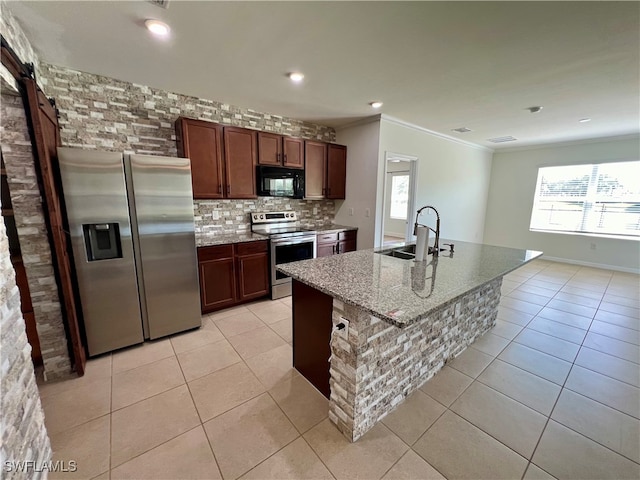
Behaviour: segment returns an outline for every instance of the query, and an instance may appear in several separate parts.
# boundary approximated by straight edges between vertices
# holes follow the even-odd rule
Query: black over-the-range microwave
[[[263,166],[257,166],[257,194],[260,196],[273,196],[297,198],[300,199],[304,197],[304,170],[281,167]]]

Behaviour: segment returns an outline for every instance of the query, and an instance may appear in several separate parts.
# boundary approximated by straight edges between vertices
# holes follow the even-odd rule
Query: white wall
[[[635,136],[615,139],[610,139],[503,152],[497,152],[494,156],[484,236],[485,243],[518,248],[525,248],[543,251],[546,256],[583,264],[637,271],[640,267],[640,241],[569,234],[530,232],[529,225],[539,166],[547,166],[631,160],[638,160],[640,156],[640,139]]]
[[[336,201],[336,208],[335,223],[358,227],[358,249],[372,248],[374,244],[374,237],[379,161],[379,137],[380,121],[376,117],[371,122],[337,130],[336,135],[337,142],[347,146],[346,200],[342,201]],[[349,214],[353,207],[353,215]]]
[[[380,142],[378,187],[381,192],[384,173],[384,156],[386,151],[404,154],[418,157],[417,168],[417,206],[431,205],[438,209],[441,217],[441,237],[449,239],[482,243],[483,239],[486,205],[492,165],[492,150],[457,142],[415,127],[409,126],[383,116],[380,123]],[[435,217],[423,215],[420,222],[435,226]],[[380,215],[377,221],[381,221],[383,199],[380,195],[375,208]],[[410,222],[414,221],[416,212],[410,212]],[[377,238],[377,245],[381,244],[381,239]]]

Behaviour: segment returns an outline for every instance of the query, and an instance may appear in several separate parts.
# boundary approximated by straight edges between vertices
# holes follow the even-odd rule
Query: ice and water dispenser
[[[120,237],[119,224],[115,222],[113,223],[105,223],[83,224],[83,231],[85,239],[86,252],[88,261],[104,260],[118,258],[122,258],[122,251]]]

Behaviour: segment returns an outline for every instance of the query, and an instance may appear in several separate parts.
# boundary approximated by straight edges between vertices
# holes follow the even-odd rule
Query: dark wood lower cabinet
[[[319,291],[293,279],[292,283],[293,301],[293,366],[326,397],[330,396],[329,374],[330,342],[332,327],[332,320],[333,298]]]
[[[258,241],[245,243],[202,247],[198,247],[198,255],[200,282],[201,308],[202,314],[207,313],[268,295],[270,291],[268,245],[268,241]]]
[[[198,249],[199,272],[200,278],[201,308],[204,313],[234,305],[236,302],[236,279],[235,264],[232,245],[224,245],[220,246],[204,247]]]
[[[250,300],[264,296],[268,294],[270,289],[269,280],[269,268],[268,245],[266,241],[239,244],[235,245],[238,286],[238,291],[237,298],[239,302]]]
[[[348,230],[336,233],[320,234],[317,235],[317,257],[324,257],[347,252],[355,251],[357,247],[357,230]]]

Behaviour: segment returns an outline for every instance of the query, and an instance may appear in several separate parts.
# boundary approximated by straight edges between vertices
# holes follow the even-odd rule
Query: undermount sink
[[[415,255],[416,245],[414,244],[404,246],[395,248],[388,250],[377,252],[375,252],[384,255],[407,260],[411,260],[415,259]],[[429,246],[429,254],[433,254],[433,247]],[[446,249],[442,248],[438,250],[442,251]]]
[[[412,245],[408,245],[401,247],[394,248],[390,250],[382,251],[377,253],[384,255],[402,259],[411,260],[415,259],[415,251],[416,245],[414,244]]]

